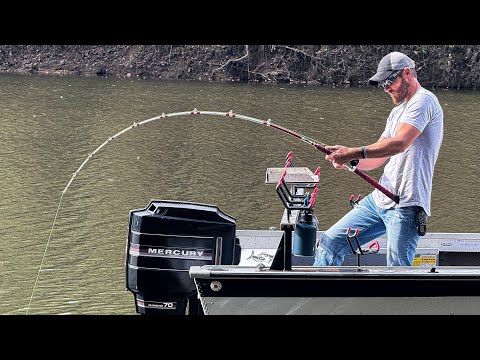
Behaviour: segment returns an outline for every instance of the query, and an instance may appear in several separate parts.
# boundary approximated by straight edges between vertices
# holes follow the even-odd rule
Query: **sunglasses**
[[[378,86],[384,88],[391,85],[401,73],[403,70],[403,69],[401,70],[397,70],[392,73],[388,78],[380,82],[379,82]]]

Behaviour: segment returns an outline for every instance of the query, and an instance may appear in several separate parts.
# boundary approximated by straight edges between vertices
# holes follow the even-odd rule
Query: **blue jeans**
[[[353,253],[346,239],[346,228],[351,227],[350,236],[358,227],[360,231],[357,237],[361,246],[387,233],[387,245],[386,254],[387,266],[412,266],[419,238],[416,228],[416,216],[421,207],[417,206],[384,209],[377,206],[373,200],[373,196],[369,195],[359,201],[357,205],[329,229],[322,234],[316,246],[314,266],[340,266],[344,259],[345,255]],[[355,241],[351,243],[356,248]]]

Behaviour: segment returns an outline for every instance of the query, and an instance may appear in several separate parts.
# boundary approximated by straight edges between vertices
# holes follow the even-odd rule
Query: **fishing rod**
[[[179,112],[164,114],[138,122],[136,122],[114,135],[110,137],[99,146],[90,154],[73,174],[70,180],[62,192],[64,194],[74,179],[91,157],[112,140],[133,128],[158,119],[170,117],[192,115],[207,115],[218,116],[242,119],[262,125],[268,126],[284,132],[301,140],[313,146],[318,150],[328,155],[332,152],[326,148],[327,145],[318,141],[283,127],[272,122],[271,119],[263,120],[252,117],[239,114],[235,114],[231,109],[229,112],[203,111],[199,111],[196,108],[192,111]],[[355,164],[359,162],[352,162],[344,164],[349,171],[356,174],[398,204],[399,202],[399,197],[388,190],[371,177],[360,170],[356,168]]]

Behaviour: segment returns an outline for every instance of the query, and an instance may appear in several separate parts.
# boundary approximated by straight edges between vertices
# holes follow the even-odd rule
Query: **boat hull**
[[[461,315],[480,314],[480,270],[472,267],[361,267],[293,267],[291,271],[278,271],[261,268],[234,266],[204,266],[190,268],[190,276],[194,279],[204,312],[208,315],[330,315],[336,314],[353,315]]]

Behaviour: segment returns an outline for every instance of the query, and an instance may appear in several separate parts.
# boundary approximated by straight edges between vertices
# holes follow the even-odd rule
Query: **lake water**
[[[381,134],[392,105],[390,97],[377,88],[337,88],[314,86],[193,82],[127,79],[12,75],[1,75],[0,80],[1,158],[0,183],[3,195],[0,207],[2,212],[0,244],[0,314],[134,314],[133,294],[125,290],[125,271],[124,264],[129,210],[145,207],[151,199],[181,200],[214,204],[237,220],[237,229],[266,229],[279,225],[283,208],[274,186],[265,184],[266,167],[284,167],[286,154],[292,150],[294,166],[307,166],[313,171],[321,165],[319,189],[314,209],[319,221],[320,230],[325,230],[349,209],[349,195],[368,194],[374,188],[354,174],[334,169],[321,152],[301,141],[277,130],[242,120],[212,116],[184,116],[159,119],[126,132],[110,142],[88,161],[67,189],[58,208],[62,192],[74,173],[91,152],[111,136],[134,123],[162,114],[194,110],[233,112],[273,122],[324,143],[357,146],[374,142]],[[480,92],[445,90],[435,90],[444,111],[445,135],[433,179],[432,216],[427,223],[430,232],[478,232],[479,180],[478,131],[480,127]],[[368,173],[378,180],[382,170],[377,169]]]

